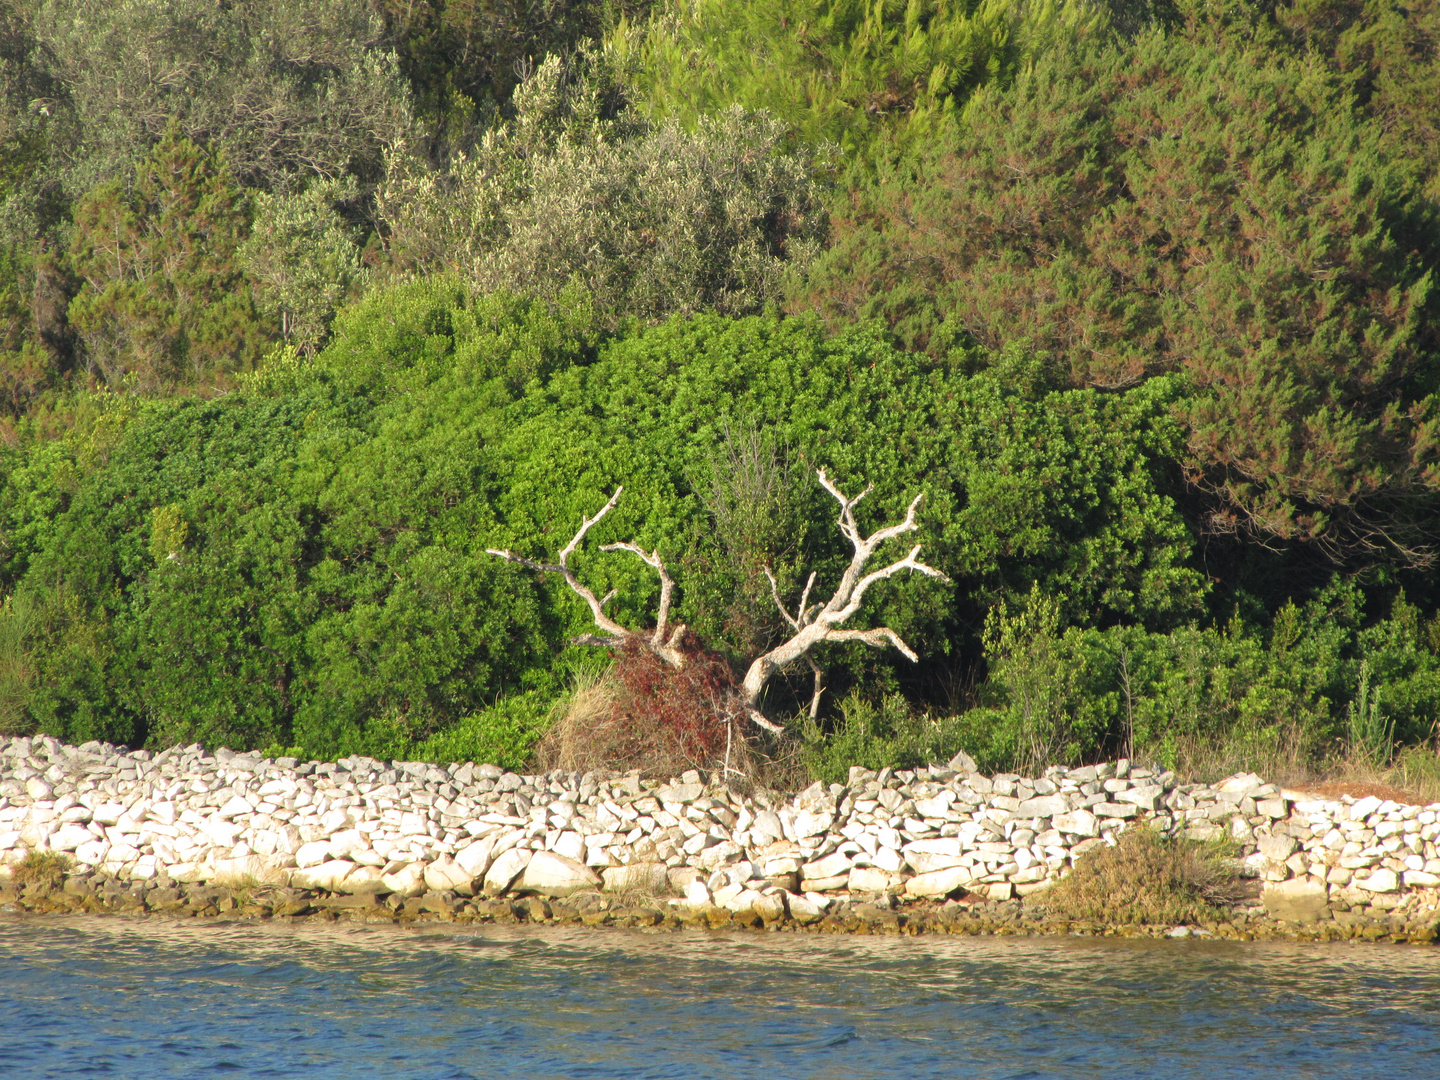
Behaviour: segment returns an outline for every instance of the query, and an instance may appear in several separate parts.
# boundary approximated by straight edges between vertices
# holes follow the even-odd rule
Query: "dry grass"
[[[1243,895],[1236,866],[1220,847],[1183,840],[1169,840],[1149,828],[1132,828],[1122,833],[1116,845],[1097,847],[1080,858],[1072,872],[1044,893],[1043,903],[1050,911],[1064,916],[1113,924],[1171,925],[1216,920]]]
[[[1428,747],[1412,747],[1401,750],[1389,766],[1379,767],[1369,761],[1346,758],[1332,761],[1327,768],[1310,777],[1288,785],[1294,789],[1330,798],[1348,795],[1357,799],[1372,796],[1405,804],[1424,805],[1440,802],[1440,754]]]
[[[243,906],[252,900],[257,892],[273,887],[263,883],[252,874],[241,874],[239,875],[225,875],[207,882],[210,886],[223,890],[236,900],[237,904]]]
[[[606,762],[608,745],[614,740],[608,729],[619,689],[607,669],[583,668],[573,674],[571,692],[556,705],[554,722],[535,748],[536,764],[543,770],[560,769],[578,772],[611,766]]]
[[[57,885],[72,864],[70,857],[60,852],[49,850],[30,851],[23,860],[11,868],[11,881],[16,884],[37,882],[52,886]]]
[[[1402,803],[1423,805],[1440,801],[1440,752],[1429,746],[1402,748],[1387,765],[1377,765],[1373,760],[1352,750],[1326,756],[1313,740],[1297,730],[1262,740],[1191,741],[1167,748],[1165,757],[1184,780],[1211,783],[1240,772],[1252,772],[1283,787],[1328,798],[1344,795],[1360,798],[1372,795]]]
[[[1243,738],[1232,735],[1213,738],[1187,738],[1178,740],[1152,752],[1142,752],[1136,757],[1165,760],[1184,781],[1213,783],[1240,772],[1252,772],[1280,785],[1290,787],[1315,777],[1315,766],[1319,748],[1306,730],[1297,728],[1276,730],[1264,736]]]

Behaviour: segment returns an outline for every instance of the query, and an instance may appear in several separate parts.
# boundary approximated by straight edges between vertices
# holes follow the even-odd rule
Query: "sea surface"
[[[957,1078],[1245,1078],[1440,1079],[1440,951],[1415,947],[1078,939],[870,938],[757,933],[722,935],[490,927],[429,929],[182,923],[111,918],[0,919],[0,1079],[261,1077],[402,1080],[469,1078]]]

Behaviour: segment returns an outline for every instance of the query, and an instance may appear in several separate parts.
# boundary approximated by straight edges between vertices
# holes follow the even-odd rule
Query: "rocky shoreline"
[[[360,757],[318,764],[182,746],[154,754],[93,743],[73,748],[47,738],[0,741],[0,911],[110,913],[223,919],[520,922],[668,928],[687,926],[860,933],[1089,934],[1435,942],[1440,932],[1440,805],[1409,806],[1373,799],[1319,799],[1240,774],[1214,786],[1181,783],[1171,774],[1124,762],[1048,771],[1044,777],[982,776],[963,755],[946,765],[893,773],[853,769],[846,785],[816,785],[796,795],[738,791],[694,771],[667,781],[600,773],[520,776],[489,765],[382,762]],[[1088,852],[1138,824],[1194,839],[1230,839],[1252,895],[1221,918],[1188,926],[1110,926],[1056,916],[1045,909],[1045,890]]]

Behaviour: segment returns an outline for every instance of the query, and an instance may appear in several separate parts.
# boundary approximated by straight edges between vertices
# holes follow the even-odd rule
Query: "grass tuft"
[[[1114,846],[1097,847],[1081,857],[1070,874],[1046,891],[1044,905],[1052,912],[1066,917],[1114,924],[1169,925],[1219,920],[1227,907],[1242,897],[1237,868],[1220,845],[1168,839],[1152,829],[1140,827],[1123,831]]]

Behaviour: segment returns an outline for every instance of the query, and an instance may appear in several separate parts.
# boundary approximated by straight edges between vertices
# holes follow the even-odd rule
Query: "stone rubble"
[[[328,896],[335,903],[435,911],[485,897],[562,898],[585,892],[671,896],[674,908],[752,913],[764,921],[817,922],[835,902],[882,905],[968,896],[1001,904],[1047,888],[1088,851],[1138,823],[1195,839],[1230,838],[1242,854],[1243,874],[1261,882],[1263,911],[1298,924],[1430,912],[1440,903],[1440,805],[1408,806],[1373,798],[1324,800],[1286,791],[1246,773],[1214,785],[1180,784],[1174,774],[1122,762],[1050,771],[1040,778],[979,774],[963,754],[947,765],[902,771],[851,769],[848,784],[815,785],[791,797],[740,794],[693,771],[665,782],[603,773],[520,776],[491,765],[382,762],[359,756],[322,764],[187,746],[154,753],[91,742],[77,748],[38,736],[0,741],[0,864],[19,864],[31,851],[61,851],[80,874],[157,889],[252,882]]]

